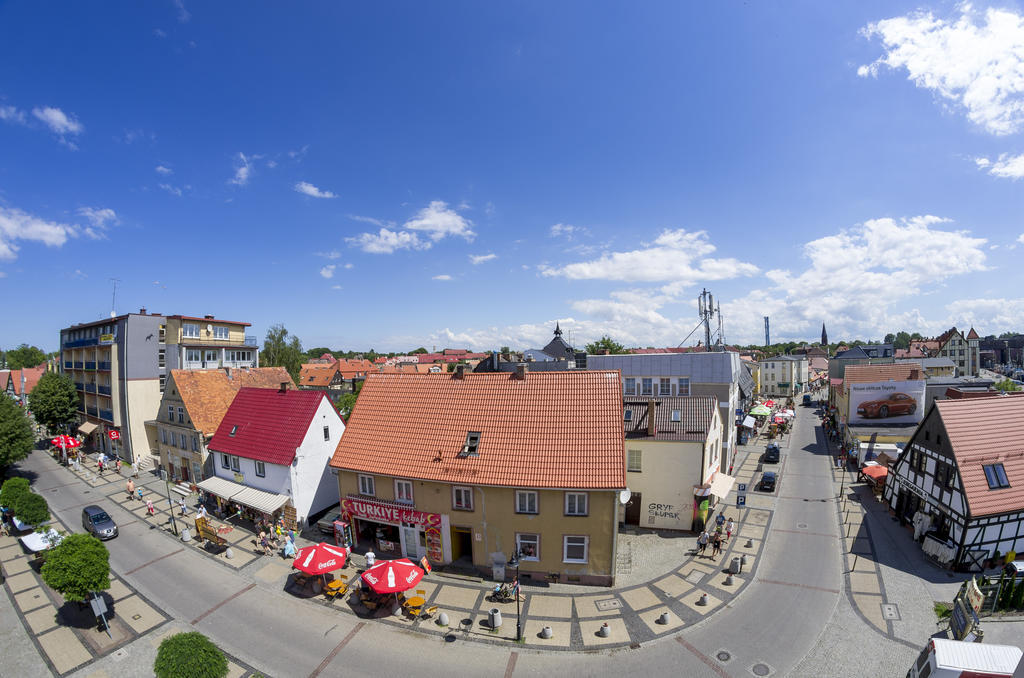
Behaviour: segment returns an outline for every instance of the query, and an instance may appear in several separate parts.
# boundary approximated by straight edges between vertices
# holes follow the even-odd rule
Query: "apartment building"
[[[809,362],[806,355],[781,355],[765,359],[759,362],[761,394],[767,396],[790,398],[800,393],[806,386],[809,379],[808,370]]]
[[[165,362],[168,369],[250,368],[259,367],[259,348],[256,335],[245,335],[246,329],[252,325],[246,322],[220,320],[211,315],[200,317],[173,315],[166,318],[165,334],[166,338]]]

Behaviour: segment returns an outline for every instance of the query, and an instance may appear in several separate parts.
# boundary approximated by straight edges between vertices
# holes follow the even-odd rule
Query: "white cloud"
[[[562,237],[570,241],[577,237],[589,234],[589,230],[584,227],[575,226],[568,224],[558,223],[551,226],[549,230],[550,237]]]
[[[181,23],[185,23],[189,21],[191,17],[190,12],[185,8],[183,0],[174,0],[174,4],[178,11],[178,21]]]
[[[74,115],[67,114],[57,107],[41,107],[33,108],[32,115],[45,124],[54,132],[60,135],[69,134],[78,134],[84,131],[84,126],[76,119]]]
[[[391,228],[395,228],[394,222],[388,222],[371,217],[350,214],[346,216],[350,219],[358,222],[367,223],[380,227]]]
[[[335,198],[337,195],[329,191],[322,190],[315,186],[305,181],[302,181],[295,184],[294,190],[305,195],[316,198]]]
[[[253,155],[247,156],[240,151],[237,155],[234,177],[228,182],[235,185],[243,186],[248,184],[252,171],[253,164],[255,160],[262,158],[262,155]]]
[[[918,87],[926,89],[964,109],[968,119],[993,134],[1004,135],[1019,131],[1024,123],[1024,17],[1010,10],[989,8],[982,15],[969,4],[961,4],[959,17],[954,21],[938,18],[930,12],[921,11],[872,23],[861,30],[867,38],[879,37],[885,48],[885,54],[872,63],[858,68],[859,76],[876,76],[882,68],[906,69],[909,78]]]
[[[86,236],[95,239],[101,239],[105,237],[104,232],[112,225],[118,224],[119,220],[114,210],[109,208],[101,208],[81,207],[76,212],[90,221],[91,226],[84,228],[83,232]]]
[[[24,112],[13,106],[0,106],[0,120],[7,122],[22,124],[27,124],[27,118]]]
[[[48,221],[14,208],[7,208],[0,206],[0,260],[15,260],[19,249],[18,241],[30,241],[39,242],[50,247],[60,247],[71,237],[77,237],[78,228],[74,225]]]
[[[291,159],[300,160],[305,156],[309,148],[309,144],[303,146],[297,150],[288,151],[288,155]]]
[[[1022,233],[1017,239],[1017,243],[1024,244],[1024,233]]]
[[[546,276],[562,276],[572,279],[595,279],[640,282],[664,282],[675,286],[676,291],[700,281],[720,280],[756,274],[759,270],[755,265],[730,258],[721,259],[701,258],[715,251],[705,231],[690,232],[683,229],[665,229],[651,244],[646,244],[640,249],[624,252],[609,252],[594,260],[570,264],[560,267],[542,267],[542,274]]]
[[[342,286],[337,284],[333,285],[331,287],[332,290],[338,290],[342,289]]]
[[[163,30],[159,28],[154,28],[153,31],[154,36],[158,37],[159,38],[165,38],[167,37],[167,33]]]
[[[332,264],[325,266],[320,269],[320,274],[323,278],[328,279],[333,278],[336,267],[337,266]]]
[[[979,169],[987,170],[990,175],[1002,178],[1007,178],[1016,179],[1024,177],[1024,154],[1014,156],[1004,153],[999,156],[994,162],[986,158],[976,158],[975,163]]]
[[[320,256],[326,258],[330,260],[335,260],[341,257],[341,253],[335,250],[327,252],[315,252],[316,256]]]
[[[174,173],[172,169],[162,165],[155,166],[155,171],[160,174],[165,175],[170,175]]]
[[[266,166],[271,169],[276,168],[278,164],[276,160],[269,160],[266,162]]]
[[[452,281],[452,276],[445,274],[440,274],[432,277],[433,280],[444,281]]]
[[[343,265],[345,269],[351,269],[355,266],[351,263],[347,263]]]
[[[485,255],[469,255],[469,259],[473,265],[477,265],[498,258],[496,254],[490,253]]]
[[[444,201],[436,200],[430,202],[428,206],[423,208],[411,219],[404,224],[402,228],[426,232],[429,238],[435,242],[449,235],[462,237],[470,241],[476,235],[471,229],[472,223],[452,209]]]
[[[958,327],[974,326],[981,335],[993,334],[998,335],[1004,332],[1020,330],[1021,319],[1024,315],[1024,298],[979,298],[975,299],[962,299],[951,302],[946,307],[950,321],[956,322]]]
[[[404,231],[395,231],[385,228],[380,228],[378,234],[368,233],[363,233],[355,237],[346,238],[346,241],[368,253],[381,254],[390,254],[397,250],[407,249],[416,250],[429,249],[432,243],[420,240],[417,234]]]
[[[183,191],[181,188],[165,183],[159,183],[158,187],[172,195],[179,197],[183,196]]]

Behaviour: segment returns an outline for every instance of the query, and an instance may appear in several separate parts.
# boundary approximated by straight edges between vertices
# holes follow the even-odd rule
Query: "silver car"
[[[89,533],[101,540],[112,539],[118,535],[118,529],[112,518],[100,507],[96,505],[91,505],[84,508],[82,512],[82,521],[84,529]]]

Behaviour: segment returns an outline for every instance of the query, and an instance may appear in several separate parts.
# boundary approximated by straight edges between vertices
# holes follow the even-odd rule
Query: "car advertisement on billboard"
[[[870,383],[856,383],[850,385],[850,401],[849,424],[875,423],[881,425],[918,423],[923,419],[925,396],[925,380],[914,381],[890,381]]]

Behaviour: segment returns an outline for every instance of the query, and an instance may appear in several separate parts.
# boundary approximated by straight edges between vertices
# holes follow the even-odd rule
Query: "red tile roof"
[[[444,482],[534,488],[620,489],[626,487],[621,386],[619,371],[528,372],[524,380],[511,373],[469,373],[460,379],[451,374],[369,374],[330,465],[353,471]],[[470,430],[481,434],[477,456],[460,456]]]
[[[307,363],[301,365],[300,372],[299,387],[328,387],[339,369],[337,363]]]
[[[212,436],[216,431],[237,392],[243,387],[256,388],[279,388],[281,383],[287,383],[289,388],[295,389],[295,385],[286,369],[282,367],[266,367],[262,368],[236,368],[229,371],[222,369],[200,370],[171,370],[170,374],[175,388],[180,395],[195,429],[208,436]]]
[[[12,381],[15,394],[22,396],[30,393],[46,370],[45,362],[42,366],[26,368],[19,370],[11,370],[10,377]],[[22,389],[22,376],[25,378],[24,391]]]
[[[845,369],[844,378],[846,384],[857,383],[871,383],[883,381],[914,381],[924,379],[924,374],[920,365],[913,362],[894,364],[858,365],[848,365]]]
[[[1024,508],[1024,398],[993,396],[986,398],[976,398],[957,400],[935,400],[935,408],[942,421],[955,457],[966,497],[970,516],[975,517],[1019,511]],[[1010,487],[1001,489],[990,489],[982,466],[1002,462]]]
[[[208,446],[210,450],[279,465],[287,465],[291,463],[308,430],[314,415],[322,400],[327,397],[323,391],[242,388],[232,402]],[[236,434],[231,436],[231,430],[237,426]]]
[[[970,340],[971,339],[980,339],[980,337],[976,331],[972,326],[966,337],[966,339]]]

